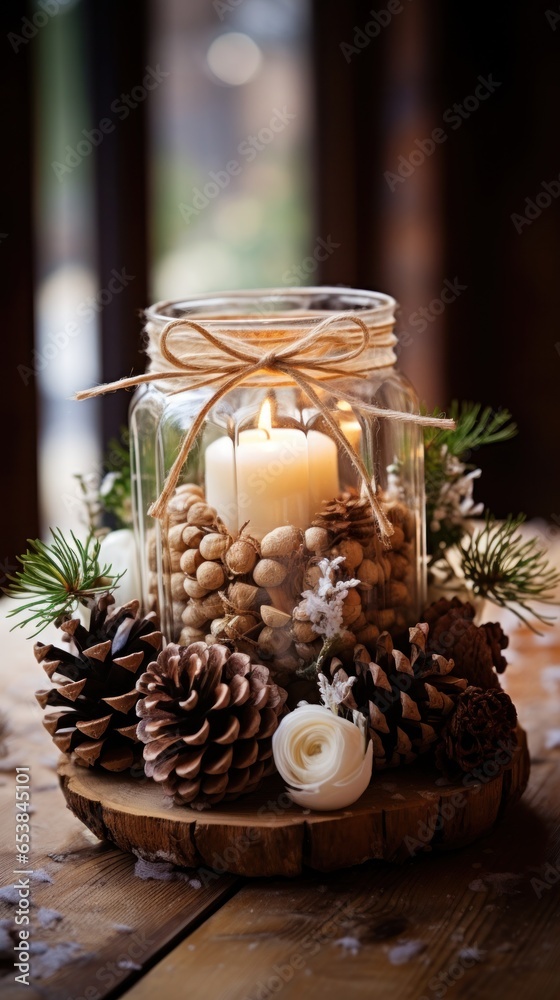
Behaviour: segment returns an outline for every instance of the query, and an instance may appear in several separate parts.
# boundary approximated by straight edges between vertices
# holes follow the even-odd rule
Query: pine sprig
[[[426,450],[439,450],[444,445],[448,453],[462,460],[468,457],[468,453],[483,446],[509,440],[517,434],[517,426],[507,409],[494,410],[489,406],[483,407],[482,404],[464,401],[460,403],[455,400],[451,405],[449,416],[456,422],[454,430],[433,428],[426,428],[424,432],[424,441]]]
[[[53,622],[57,625],[71,616],[79,604],[89,606],[93,598],[98,594],[113,590],[124,574],[112,575],[110,565],[101,566],[99,561],[100,541],[90,533],[84,544],[71,532],[72,545],[67,541],[60,529],[51,529],[52,541],[49,545],[39,539],[28,540],[29,550],[17,559],[23,567],[8,578],[11,585],[3,590],[8,597],[24,602],[8,613],[8,617],[29,614],[14,626],[24,628],[32,621],[38,625],[36,636],[45,627]]]
[[[560,574],[548,563],[546,551],[535,537],[525,541],[518,530],[525,520],[525,515],[510,516],[502,523],[497,522],[491,514],[487,512],[484,526],[471,537],[466,547],[461,547],[463,573],[472,585],[475,593],[491,600],[499,606],[508,608],[535,631],[525,615],[532,615],[544,624],[549,624],[554,618],[539,612],[530,604],[535,601],[546,604],[556,604],[555,592],[560,582]]]

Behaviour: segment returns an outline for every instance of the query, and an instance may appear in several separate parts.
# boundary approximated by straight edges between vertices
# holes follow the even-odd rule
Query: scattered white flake
[[[545,738],[545,749],[553,749],[560,748],[560,728],[554,728],[546,731]]]
[[[41,927],[45,929],[49,929],[54,926],[58,922],[63,919],[63,914],[55,910],[42,907],[40,907],[37,911],[36,917]]]
[[[136,963],[129,959],[122,959],[117,962],[117,967],[122,970],[129,970],[133,971],[137,970],[141,970],[142,966]]]
[[[470,882],[468,887],[470,891],[477,892],[484,892],[488,891],[488,887],[482,878],[478,878]]]
[[[486,953],[482,951],[475,945],[473,946],[468,946],[464,948],[459,951],[459,958],[471,960],[479,962],[482,961]]]
[[[256,941],[252,942],[250,942],[248,946],[248,950],[251,951],[255,950],[258,946],[258,942]]]
[[[499,953],[505,953],[510,952],[514,950],[514,945],[510,942],[504,942],[496,947],[495,951]]]
[[[44,942],[31,942],[30,950],[33,957],[32,962],[33,975],[34,979],[42,979],[47,978],[66,965],[72,962],[78,957],[86,957],[80,945],[75,942],[63,942],[59,944],[49,946]]]
[[[481,878],[473,880],[468,887],[472,892],[483,892],[487,891],[491,888],[495,888],[500,895],[511,895],[517,893],[516,885],[522,880],[522,876],[506,872],[499,872],[497,873],[486,873]]]
[[[188,950],[193,951],[195,950],[196,946],[195,944],[188,944],[187,947]]]
[[[405,798],[402,794],[398,793],[395,793],[390,796],[394,800],[405,800]]]
[[[170,881],[175,878],[175,872],[174,867],[171,863],[165,862],[149,862],[142,859],[138,859],[135,864],[134,871],[135,876],[143,880],[155,880]]]
[[[439,797],[438,793],[431,791],[419,791],[418,794],[422,797],[429,800],[432,800]]]
[[[29,877],[32,882],[47,883],[53,884],[54,881],[50,874],[44,869],[37,869],[29,872]]]
[[[202,882],[197,878],[190,878],[186,881],[188,881],[189,886],[193,888],[194,889],[198,889],[202,888]]]
[[[341,948],[343,952],[354,956],[357,955],[361,947],[360,941],[356,938],[351,936],[346,936],[335,941],[334,945]]]
[[[12,885],[4,887],[0,888],[0,900],[4,902],[11,903],[18,903],[20,898],[19,890]]]
[[[406,963],[426,949],[426,943],[420,940],[406,940],[397,943],[388,950],[388,958],[392,965],[400,965]]]
[[[130,926],[125,924],[115,923],[110,924],[113,929],[119,932],[129,934],[127,933],[132,933],[134,929]]]

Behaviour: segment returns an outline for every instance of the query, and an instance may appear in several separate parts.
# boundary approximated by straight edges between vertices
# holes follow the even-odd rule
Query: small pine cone
[[[76,765],[99,767],[114,771],[123,771],[142,759],[137,737],[136,703],[139,697],[134,683],[161,649],[162,637],[155,615],[138,616],[138,601],[114,608],[113,595],[105,594],[98,598],[91,614],[90,626],[87,630],[76,618],[61,625],[61,630],[70,641],[65,649],[37,642],[34,647],[35,657],[55,684],[51,689],[38,691],[35,696],[42,708],[53,708],[57,711],[45,715],[43,724],[60,751],[71,754]]]
[[[286,692],[270,681],[269,669],[261,665],[252,665],[248,654],[234,652],[219,643],[197,642],[185,647],[170,643],[138,681],[137,687],[143,698],[138,704],[138,736],[144,743],[145,773],[159,783],[176,804],[188,804],[195,808],[206,808],[223,800],[228,801],[255,790],[263,778],[273,773],[272,740],[287,697]]]
[[[500,651],[508,646],[508,640],[498,623],[489,623],[479,626],[474,623],[475,610],[469,602],[461,602],[456,596],[451,602],[443,597],[423,611],[422,619],[430,624],[429,649],[433,652],[452,657],[455,662],[455,673],[459,676],[466,678],[470,684],[486,689],[501,687],[496,673],[501,673],[506,669],[507,661]]]
[[[467,683],[453,675],[453,661],[426,652],[428,625],[422,624],[410,629],[410,656],[394,648],[389,632],[382,633],[377,640],[374,659],[363,645],[356,645],[354,651],[354,671],[357,678],[351,689],[352,702],[344,707],[358,709],[368,718],[368,731],[374,746],[374,766],[379,769],[412,762],[420,754],[428,751],[438,739],[447,717],[453,711],[457,695],[466,688]],[[342,665],[335,657],[331,662],[330,673],[333,678]]]
[[[517,720],[516,710],[509,696],[502,690],[486,690],[470,685],[458,698],[454,713],[449,719],[443,732],[443,739],[436,751],[436,761],[441,769],[450,775],[458,771],[469,772],[481,767],[510,745],[516,742],[515,731]]]
[[[369,499],[362,497],[355,491],[349,491],[341,494],[332,500],[324,502],[320,511],[312,522],[313,527],[326,528],[334,537],[343,536],[347,539],[354,539],[366,543],[377,533]]]

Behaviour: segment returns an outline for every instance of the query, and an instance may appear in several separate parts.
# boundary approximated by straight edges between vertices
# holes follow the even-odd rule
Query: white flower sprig
[[[343,604],[351,588],[358,586],[361,581],[354,579],[333,581],[337,568],[344,562],[345,556],[339,556],[333,559],[323,558],[318,564],[321,576],[314,590],[307,590],[302,593],[309,619],[313,624],[316,633],[323,636],[325,640],[333,640],[343,629]]]

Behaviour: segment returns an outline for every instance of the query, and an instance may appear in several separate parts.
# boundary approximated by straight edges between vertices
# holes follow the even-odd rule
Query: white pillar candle
[[[207,503],[215,508],[231,533],[236,533],[238,529],[236,477],[235,470],[235,455],[233,441],[227,436],[223,436],[211,443],[207,448],[205,454],[205,490]]]
[[[289,524],[302,528],[308,527],[324,501],[333,498],[339,491],[337,445],[330,437],[317,431],[305,432],[296,428],[271,427],[270,402],[264,401],[257,428],[240,432],[235,450],[230,438],[225,436],[213,442],[206,450],[205,463],[206,500],[218,513],[230,531],[235,532],[248,521],[248,533],[259,539],[276,527]]]
[[[259,539],[275,527],[290,524],[303,528],[307,527],[309,512],[309,470],[307,440],[304,431],[293,428],[272,428],[271,423],[270,403],[266,400],[262,408],[257,429],[240,432],[236,452],[238,515],[239,526],[248,521],[248,533]]]
[[[309,488],[309,525],[316,516],[320,509],[322,502],[331,499],[337,495],[339,491],[338,462],[338,451],[336,443],[328,436],[318,431],[310,430],[308,434]]]
[[[338,404],[338,409],[344,412],[344,416],[338,421],[340,429],[353,449],[358,455],[360,454],[362,433],[361,426],[359,422],[352,413],[350,404],[341,400]]]

